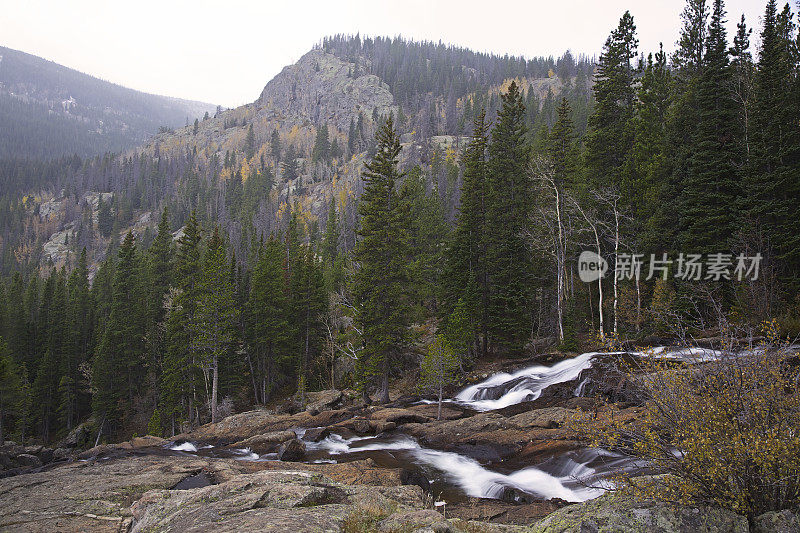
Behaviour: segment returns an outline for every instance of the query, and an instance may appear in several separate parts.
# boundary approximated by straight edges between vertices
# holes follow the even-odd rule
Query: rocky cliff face
[[[359,112],[366,116],[396,114],[398,110],[388,86],[376,76],[369,73],[353,78],[354,65],[316,48],[307,53],[295,64],[287,67],[267,84],[256,103],[261,109],[289,119],[305,119],[316,125],[327,124],[341,131],[347,131],[351,119],[357,119]]]

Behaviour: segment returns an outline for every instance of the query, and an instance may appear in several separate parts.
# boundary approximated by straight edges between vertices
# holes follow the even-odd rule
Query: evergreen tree
[[[490,227],[487,265],[492,295],[489,304],[489,334],[499,347],[510,352],[518,352],[531,334],[532,257],[524,233],[528,225],[532,203],[527,171],[528,147],[526,142],[525,109],[516,83],[512,82],[507,93],[502,95],[502,103],[489,145],[489,198],[486,224]]]
[[[277,164],[281,159],[281,146],[280,137],[277,129],[274,129],[271,135],[270,142],[270,148],[272,156]]]
[[[255,137],[252,122],[249,126],[245,140],[245,147],[244,151],[245,153],[245,157],[249,160],[253,158],[255,154],[255,150],[256,146],[255,141]]]
[[[168,299],[166,329],[166,347],[161,378],[161,414],[164,419],[170,419],[173,433],[176,421],[185,420],[191,425],[196,418],[194,414],[197,402],[195,386],[195,375],[197,368],[196,343],[191,334],[190,325],[195,315],[201,264],[201,230],[193,211],[179,239],[175,262],[175,271],[176,288],[170,292]],[[182,413],[186,413],[185,419]]]
[[[78,387],[80,379],[80,367],[89,360],[92,348],[93,322],[93,304],[90,293],[86,252],[85,247],[81,253],[78,263],[70,275],[67,285],[68,300],[67,307],[68,335],[68,344],[62,369],[63,377],[59,387],[61,392],[60,411],[64,423],[67,429],[72,429],[73,425],[88,405],[88,398],[80,396]]]
[[[363,333],[364,348],[358,360],[362,389],[366,397],[368,381],[378,379],[379,401],[385,403],[389,401],[388,380],[392,365],[407,344],[409,315],[408,272],[406,261],[408,256],[407,225],[394,185],[403,175],[398,169],[398,158],[401,148],[391,115],[376,133],[377,149],[375,157],[366,164],[362,177],[366,185],[358,207],[361,218],[354,258],[357,268],[353,280],[352,289],[357,309],[356,317]]]
[[[612,186],[623,189],[623,170],[633,144],[632,120],[635,100],[634,81],[634,70],[631,61],[636,55],[638,41],[633,18],[627,10],[605,43],[597,68],[596,80],[593,89],[596,102],[594,111],[589,118],[589,131],[586,137],[585,162],[588,174],[587,183],[596,188]],[[626,198],[632,198],[637,192],[626,188],[623,192]]]
[[[8,419],[9,415],[19,415],[19,404],[22,393],[20,379],[12,357],[4,340],[0,337],[0,442],[5,442],[5,431],[8,427]]]
[[[320,126],[317,130],[314,146],[312,152],[312,161],[315,163],[327,160],[330,154],[329,132],[327,124]]]
[[[736,113],[731,91],[732,80],[725,29],[724,5],[722,0],[715,0],[707,37],[698,93],[699,121],[696,128],[689,174],[684,182],[682,201],[681,241],[685,249],[698,253],[709,253],[729,250],[726,242],[735,232],[738,220],[731,206],[735,205],[739,195],[736,163],[739,158],[737,151]]]
[[[792,286],[797,286],[800,276],[800,214],[797,199],[800,195],[800,134],[797,127],[800,116],[798,105],[797,56],[792,19],[789,12],[778,13],[775,0],[770,0],[767,5],[761,36],[761,50],[754,82],[752,115],[753,119],[751,156],[746,185],[746,205],[749,224],[756,226],[775,251],[780,263],[780,274]]]
[[[304,393],[309,381],[312,356],[318,352],[321,344],[323,326],[322,318],[327,306],[322,266],[316,258],[314,251],[310,246],[306,246],[305,251],[299,259],[296,270],[292,277],[290,290],[292,313],[295,323],[293,328],[297,333],[301,357],[299,367],[299,387],[301,395],[301,403],[304,402]]]
[[[488,259],[489,229],[487,225],[487,216],[489,197],[489,184],[487,160],[488,134],[488,126],[485,121],[485,113],[482,108],[474,120],[472,137],[466,149],[461,203],[451,241],[446,252],[445,274],[443,280],[443,287],[448,312],[460,301],[465,304],[481,338],[481,357],[486,355],[489,342],[489,323],[488,318],[490,295],[488,272]]]
[[[93,409],[98,419],[109,424],[111,428],[115,428],[129,412],[138,387],[144,366],[144,346],[145,324],[143,309],[140,262],[133,236],[129,231],[118,252],[118,262],[115,271],[110,313],[94,360],[93,378],[96,392],[93,398]]]
[[[235,338],[235,328],[238,321],[238,309],[236,305],[233,285],[225,246],[216,227],[208,244],[197,289],[196,311],[190,324],[190,334],[194,339],[198,354],[198,363],[211,387],[209,402],[212,422],[217,422],[220,363],[225,357]]]
[[[245,334],[249,347],[248,352],[250,371],[256,403],[264,404],[268,401],[277,372],[286,368],[290,354],[289,347],[290,343],[288,318],[289,314],[289,304],[284,266],[285,253],[282,244],[271,235],[269,239],[260,249],[258,259],[252,273],[245,325]]]

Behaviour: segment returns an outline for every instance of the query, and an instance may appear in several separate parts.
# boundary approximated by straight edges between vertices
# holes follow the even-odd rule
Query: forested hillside
[[[209,104],[147,94],[104,81],[32,55],[5,47],[0,47],[0,158],[26,159],[78,155],[84,157],[123,150],[145,142],[162,127],[171,128],[183,126],[189,121],[215,111],[215,107]]]
[[[100,432],[171,434],[238,409],[313,389],[351,386],[386,401],[389,380],[436,358],[440,368],[468,367],[484,356],[518,357],[541,345],[572,351],[591,340],[608,346],[666,336],[752,336],[764,320],[776,318],[784,334],[800,332],[797,294],[800,271],[800,174],[800,56],[795,12],[769,0],[754,50],[750,26],[743,19],[735,36],[726,36],[724,3],[688,0],[676,54],[638,49],[636,22],[628,11],[611,30],[596,64],[584,58],[531,59],[488,56],[433,43],[341,36],[330,38],[270,81],[256,102],[159,135],[146,145],[112,156],[4,166],[0,219],[4,283],[0,284],[0,330],[5,341],[0,377],[6,390],[3,423],[12,431],[49,440],[92,414]],[[577,257],[586,250],[598,253],[611,265],[607,276],[583,282]]]

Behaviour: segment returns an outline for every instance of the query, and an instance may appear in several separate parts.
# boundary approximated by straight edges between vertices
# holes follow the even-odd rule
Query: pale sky
[[[683,0],[506,0],[502,2],[463,0],[305,0],[285,1],[137,0],[0,0],[0,45],[21,50],[121,85],[152,93],[204,101],[231,107],[254,101],[270,78],[300,57],[327,34],[359,32],[363,35],[384,35],[446,42],[482,51],[525,56],[559,56],[568,48],[575,54],[599,55],[602,45],[626,9],[632,11],[637,27],[641,52],[656,51],[659,41],[671,52],[678,37]],[[749,26],[754,27],[754,46],[766,0],[727,0],[729,42],[741,13],[745,13]]]

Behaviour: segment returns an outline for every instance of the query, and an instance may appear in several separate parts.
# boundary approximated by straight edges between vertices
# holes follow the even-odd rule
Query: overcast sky
[[[31,53],[95,76],[139,90],[235,107],[255,100],[266,82],[285,66],[294,62],[327,34],[359,32],[363,35],[385,35],[448,42],[477,50],[526,56],[559,55],[566,50],[598,56],[604,41],[626,9],[632,12],[637,26],[641,52],[655,51],[660,41],[671,51],[678,36],[683,0],[507,0],[503,2],[463,0],[377,0],[279,1],[141,0],[130,2],[111,0],[0,0],[0,44]],[[729,39],[742,12],[757,34],[766,0],[727,0]]]

